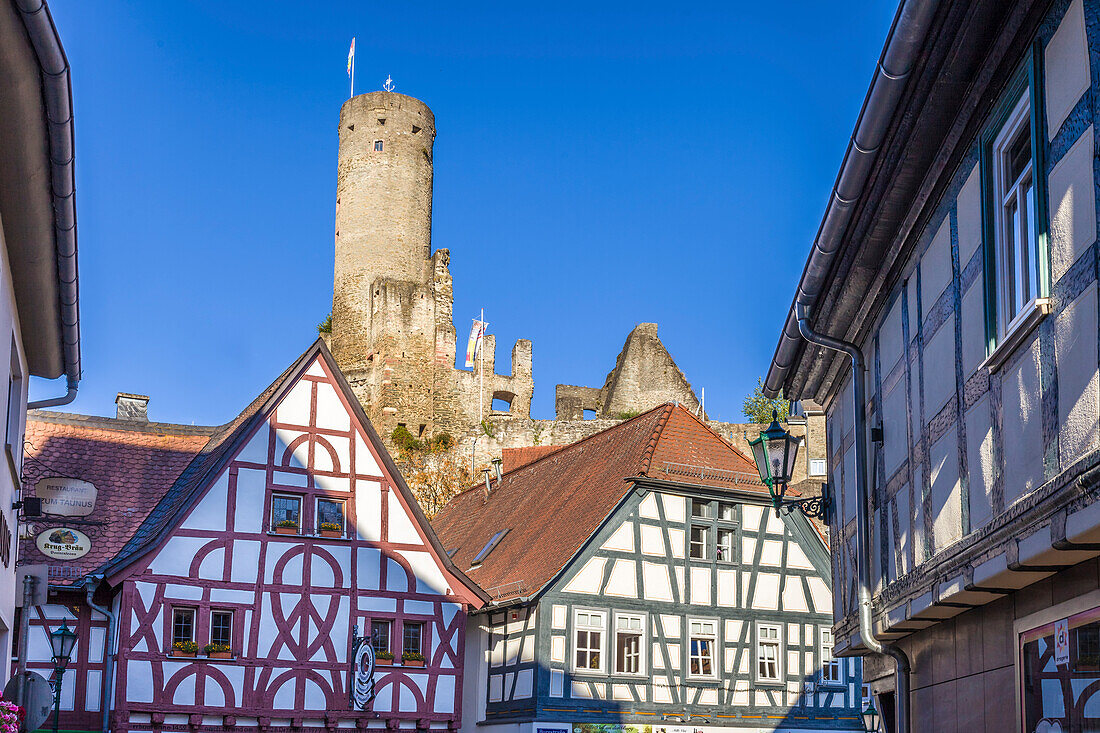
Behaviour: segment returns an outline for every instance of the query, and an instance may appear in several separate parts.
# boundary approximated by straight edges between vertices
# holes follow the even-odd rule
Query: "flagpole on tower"
[[[354,74],[355,52],[355,37],[353,37],[349,51],[347,65],[347,72],[350,78],[350,96],[354,97]]]
[[[479,383],[479,422],[484,423],[483,407],[484,399],[484,332],[485,328],[484,319],[484,310],[482,307],[480,317],[482,333],[480,352],[480,366],[479,370],[480,374]]]

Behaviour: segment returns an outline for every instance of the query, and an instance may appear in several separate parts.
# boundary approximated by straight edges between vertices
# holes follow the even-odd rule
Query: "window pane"
[[[299,525],[300,510],[301,498],[282,496],[277,495],[272,497],[272,518],[273,524],[277,526],[282,522],[292,522],[295,527]]]
[[[707,555],[706,549],[708,534],[708,528],[699,526],[692,526],[691,531],[689,551],[689,557],[697,559],[706,559]]]
[[[371,643],[376,653],[381,652],[389,652],[391,643],[390,638],[391,621],[376,621],[371,622]]]
[[[730,503],[720,502],[718,506],[719,508],[719,519],[726,521],[735,521],[734,510],[734,505]]]
[[[344,502],[338,501],[319,499],[317,503],[317,515],[318,529],[333,530],[342,532],[344,528]]]
[[[1006,169],[1005,182],[1009,187],[1018,180],[1031,160],[1031,148],[1030,125],[1024,125],[1020,129],[1006,151],[1006,158],[1005,163]]]
[[[191,609],[175,609],[173,613],[173,644],[184,641],[194,641],[194,611]]]
[[[418,623],[405,623],[403,630],[403,645],[402,649],[403,653],[422,653],[422,624]]]
[[[717,558],[722,561],[729,562],[734,562],[734,530],[720,529],[718,531],[717,554]]]
[[[621,633],[617,635],[616,654],[616,672],[635,674],[639,672],[641,638],[639,634]]]
[[[707,502],[696,500],[692,500],[691,507],[691,512],[692,516],[706,518],[711,516],[711,507],[709,502]]]
[[[232,612],[222,611],[213,611],[211,614],[211,620],[210,643],[229,646],[231,644]]]

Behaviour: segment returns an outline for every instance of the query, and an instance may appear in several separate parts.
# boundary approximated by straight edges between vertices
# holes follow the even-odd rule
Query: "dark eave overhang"
[[[73,112],[69,65],[45,0],[0,0],[0,71],[5,80],[0,95],[0,213],[23,341],[30,374],[51,379],[66,375],[72,393],[81,374],[77,269]]]
[[[844,357],[810,345],[800,336],[793,304],[807,305],[814,330],[861,344],[874,325],[951,176],[963,159],[999,89],[1003,87],[1050,4],[1049,0],[908,0],[898,9],[783,329],[765,383],[765,393],[772,397],[782,390],[786,397],[814,399],[825,404],[834,390],[836,378],[847,365]]]

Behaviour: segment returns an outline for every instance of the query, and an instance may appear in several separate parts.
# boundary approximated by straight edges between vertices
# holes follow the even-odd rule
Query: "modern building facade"
[[[68,730],[157,731],[169,730],[286,731],[303,729],[456,730],[461,719],[466,615],[488,600],[478,587],[453,567],[323,343],[319,340],[230,423],[213,429],[135,421],[133,409],[119,410],[124,419],[36,413],[30,458],[39,473],[85,480],[102,491],[87,518],[43,521],[23,547],[26,561],[51,564],[51,602],[34,608],[26,660],[31,670],[51,667],[46,635],[64,622],[76,628],[79,644],[62,692],[62,727]],[[65,551],[83,542],[83,553],[65,560]]]
[[[1002,731],[1093,730],[1100,722],[1098,649],[1100,608],[1100,384],[1097,297],[1097,103],[1100,80],[1100,4],[1092,0],[904,2],[896,17],[767,377],[767,389],[819,401],[828,411],[828,473],[840,501],[832,533],[836,653],[864,656],[864,670],[890,730],[904,730],[906,706],[913,731]],[[820,345],[824,337],[842,340],[857,357],[854,371],[848,354]]]
[[[827,548],[823,535],[801,513],[777,518],[752,463],[682,406],[667,403],[572,445],[508,456],[519,465],[455,497],[432,523],[455,563],[482,586],[492,600],[468,619],[463,729],[510,732],[631,730],[760,731],[861,730],[862,691],[859,660],[832,658],[831,595]]]
[[[5,1],[0,2],[0,390],[6,407],[0,419],[0,436],[4,457],[0,478],[0,657],[7,658],[15,636],[14,615],[17,595],[15,542],[19,519],[14,506],[19,500],[29,376],[67,379],[66,396],[48,403],[60,405],[73,399],[81,373],[78,311],[72,105],[69,84],[69,67],[46,4]],[[9,670],[0,668],[0,685],[7,681]]]

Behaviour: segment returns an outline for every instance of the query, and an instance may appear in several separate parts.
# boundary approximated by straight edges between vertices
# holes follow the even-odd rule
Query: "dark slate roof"
[[[433,527],[459,567],[463,567],[495,600],[533,596],[553,580],[622,502],[631,488],[630,479],[652,479],[702,487],[768,494],[750,461],[684,407],[668,403],[506,472],[486,496],[481,483],[454,497],[433,520]],[[509,530],[479,566],[471,568],[472,560],[497,531]]]

